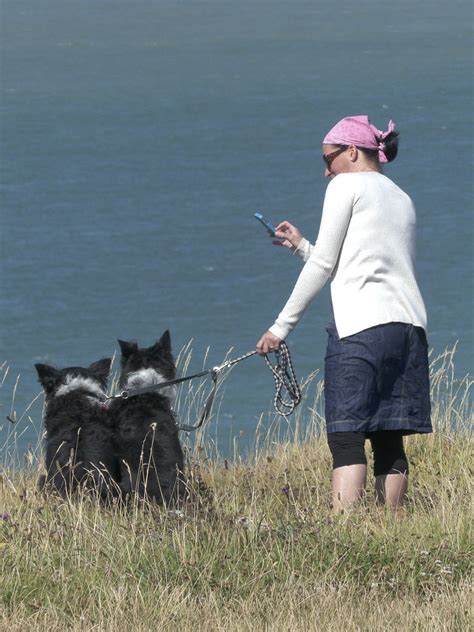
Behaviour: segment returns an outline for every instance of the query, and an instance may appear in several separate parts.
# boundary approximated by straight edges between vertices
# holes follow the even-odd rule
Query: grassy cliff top
[[[39,469],[35,460],[21,470],[4,466],[0,481],[0,629],[8,630],[292,630],[472,630],[472,510],[473,452],[470,434],[469,380],[455,384],[446,371],[432,375],[434,434],[407,437],[407,452],[411,466],[409,498],[406,506],[395,514],[376,505],[370,480],[365,500],[347,515],[330,516],[329,499],[331,462],[317,412],[320,384],[308,383],[305,388],[306,398],[294,422],[292,435],[282,439],[271,430],[252,459],[208,457],[198,441],[188,455],[188,500],[181,508],[172,510],[147,506],[102,508],[87,495],[68,501],[43,496],[35,490]]]

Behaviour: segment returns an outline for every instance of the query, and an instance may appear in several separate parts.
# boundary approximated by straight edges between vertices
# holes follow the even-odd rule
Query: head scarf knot
[[[390,119],[387,131],[384,132],[378,129],[371,123],[366,115],[358,115],[344,118],[337,123],[328,133],[324,139],[322,144],[343,145],[352,145],[369,149],[378,149],[379,162],[384,163],[388,162],[385,152],[385,139],[389,134],[395,130],[395,123]]]

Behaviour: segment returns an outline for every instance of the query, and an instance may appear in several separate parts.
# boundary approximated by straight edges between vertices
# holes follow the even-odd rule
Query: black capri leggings
[[[408,463],[403,444],[403,432],[389,430],[374,432],[350,432],[352,431],[328,433],[328,441],[333,460],[333,468],[357,464],[367,465],[367,461],[364,448],[366,438],[370,440],[374,455],[374,475],[377,476],[397,473],[408,474]]]

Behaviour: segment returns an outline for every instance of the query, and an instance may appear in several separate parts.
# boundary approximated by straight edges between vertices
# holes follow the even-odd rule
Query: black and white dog
[[[184,485],[184,458],[178,435],[178,430],[172,410],[172,405],[176,395],[176,386],[172,385],[156,391],[113,401],[109,408],[109,413],[113,422],[119,452],[121,476],[120,483],[122,494],[129,497],[134,494],[165,504],[178,500],[182,496]],[[157,343],[148,348],[139,348],[137,343],[119,340],[122,354],[121,361],[120,387],[126,390],[158,384],[174,379],[177,375],[171,348],[170,332],[166,331]]]
[[[81,486],[96,492],[103,501],[112,497],[118,486],[119,464],[115,453],[113,432],[109,422],[108,414],[103,405],[111,362],[111,358],[105,358],[92,364],[88,368],[74,367],[59,369],[43,364],[35,365],[42,386],[46,396],[44,422],[46,433],[46,476],[40,477],[39,486],[57,492],[64,498]]]

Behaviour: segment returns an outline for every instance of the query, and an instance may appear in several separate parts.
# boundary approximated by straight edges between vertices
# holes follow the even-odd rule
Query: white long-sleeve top
[[[340,173],[330,181],[326,191],[320,227],[315,245],[303,238],[295,251],[306,262],[287,302],[270,331],[281,339],[285,339],[298,323],[309,304],[330,278],[332,303],[335,321],[339,336],[343,338],[373,326],[390,322],[409,323],[426,329],[427,321],[425,306],[415,278],[415,236],[416,212],[410,197],[385,175],[377,172]]]

